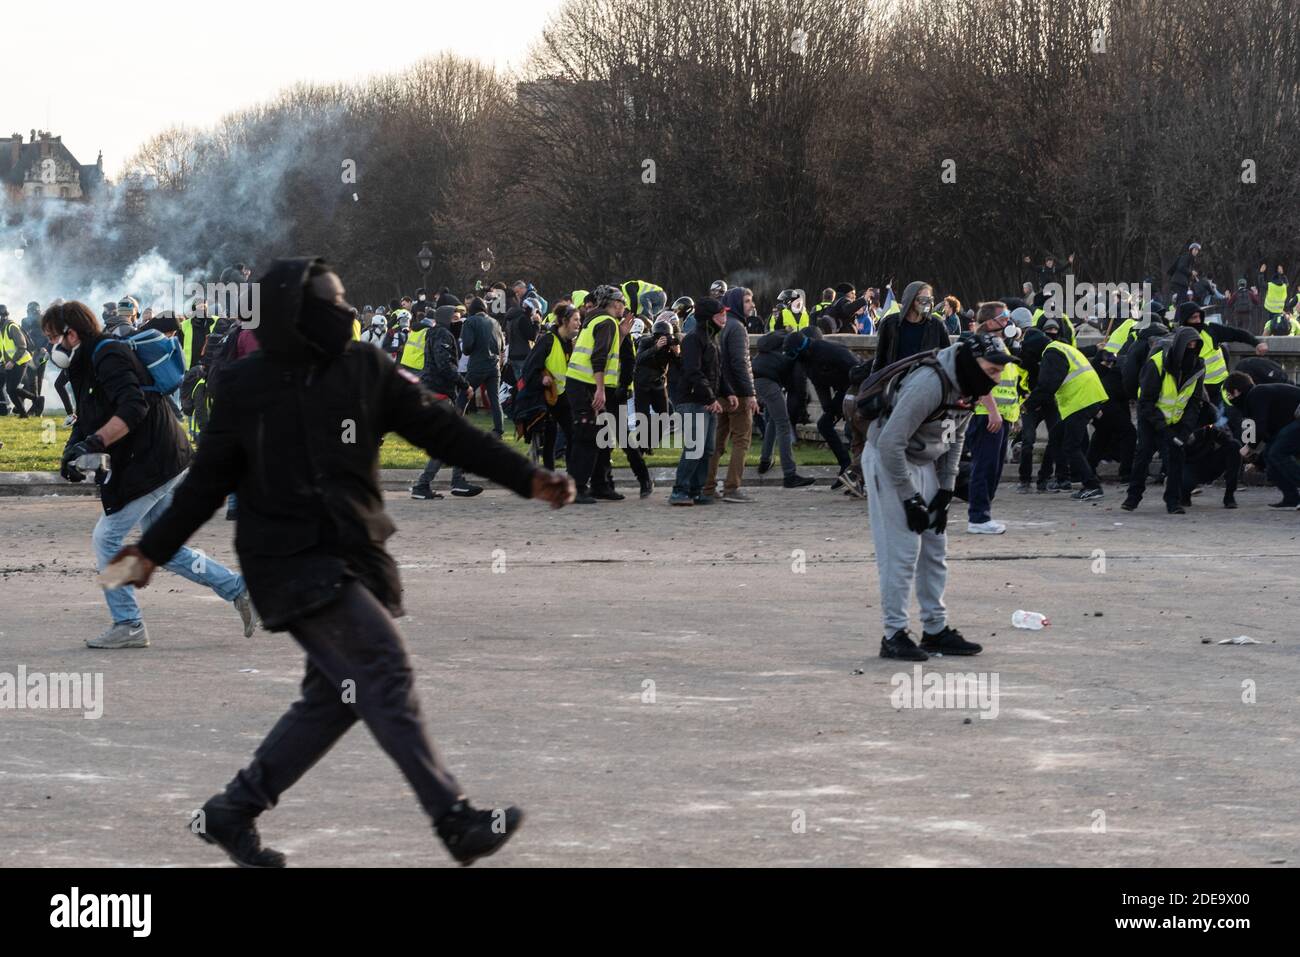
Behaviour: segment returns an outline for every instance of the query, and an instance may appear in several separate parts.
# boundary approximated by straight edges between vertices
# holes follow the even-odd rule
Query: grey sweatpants
[[[897,491],[882,470],[878,452],[873,444],[868,443],[863,450],[862,464],[868,503],[868,510],[879,577],[885,638],[908,626],[910,601],[914,580],[924,633],[934,634],[942,631],[946,624],[946,607],[943,600],[947,574],[946,555],[946,536],[927,530],[919,535],[908,528],[902,501]],[[916,465],[908,462],[908,470],[912,483],[928,504],[939,489],[935,464]]]

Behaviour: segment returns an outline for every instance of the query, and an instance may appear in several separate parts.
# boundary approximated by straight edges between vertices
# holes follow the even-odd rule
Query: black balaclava
[[[352,307],[322,299],[312,293],[315,281],[331,270],[314,265],[305,290],[298,325],[298,329],[311,345],[326,356],[336,356],[341,354],[352,339],[353,327]]]
[[[995,383],[983,369],[968,347],[963,344],[958,346],[955,356],[957,383],[963,395],[975,398],[983,397],[991,392]]]

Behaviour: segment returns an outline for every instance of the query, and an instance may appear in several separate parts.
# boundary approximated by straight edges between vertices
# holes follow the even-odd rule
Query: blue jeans
[[[183,472],[156,489],[135,499],[114,514],[101,516],[94,529],[92,537],[97,569],[102,572],[122,546],[127,535],[137,524],[143,532],[166,511],[171,501],[173,489],[185,478]],[[238,574],[188,546],[182,546],[164,567],[193,582],[207,586],[225,601],[233,601],[245,591],[244,579]],[[103,592],[114,623],[139,623],[142,619],[132,585]]]
[[[978,524],[989,521],[991,517],[991,504],[996,493],[1004,465],[1011,424],[1004,421],[1001,429],[996,433],[990,433],[987,428],[988,415],[972,415],[966,432],[965,446],[972,451],[970,466],[968,502],[968,522]]]
[[[700,497],[708,474],[710,462],[714,451],[716,434],[716,417],[700,403],[680,403],[675,406],[675,411],[680,412],[685,420],[686,416],[695,416],[694,421],[704,427],[702,436],[697,430],[695,437],[697,446],[694,450],[684,447],[680,458],[673,490],[673,495],[686,495],[692,498]],[[700,443],[702,443],[702,453],[696,458],[688,457],[691,452],[701,452]]]

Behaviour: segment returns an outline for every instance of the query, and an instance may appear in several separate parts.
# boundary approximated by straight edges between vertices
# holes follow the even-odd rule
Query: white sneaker
[[[1003,534],[1006,530],[1006,524],[991,519],[982,523],[968,523],[967,529],[968,533],[975,534]]]

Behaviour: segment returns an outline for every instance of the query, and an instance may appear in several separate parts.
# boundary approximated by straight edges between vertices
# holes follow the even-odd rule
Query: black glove
[[[71,462],[66,461],[61,464],[60,471],[61,477],[70,482],[77,483],[84,481],[86,477],[85,473],[74,466]]]
[[[67,466],[83,455],[89,455],[103,453],[107,448],[96,432],[77,442],[69,444],[64,450],[61,462],[62,466]]]
[[[929,504],[928,510],[932,515],[932,522],[931,527],[936,534],[945,534],[948,517],[948,509],[953,497],[953,491],[940,489]]]
[[[916,494],[902,502],[905,510],[908,528],[918,535],[930,527],[931,520],[929,511],[924,500],[920,494]]]

